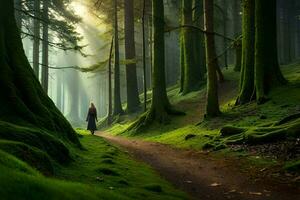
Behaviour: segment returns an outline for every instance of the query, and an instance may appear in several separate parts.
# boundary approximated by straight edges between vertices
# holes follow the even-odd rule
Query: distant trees
[[[30,127],[33,126],[60,134],[60,137],[76,144],[80,146],[76,133],[44,91],[40,85],[30,65],[22,47],[22,43],[20,33],[15,20],[13,1],[0,1],[0,83],[1,87],[0,88],[1,95],[0,100],[2,108],[0,111],[0,117],[2,121]],[[49,144],[54,145],[54,141],[49,139]],[[38,134],[36,137],[42,136]]]
[[[37,77],[40,78],[41,74],[41,83],[45,91],[48,91],[49,52],[49,47],[60,49],[65,51],[70,50],[81,51],[82,47],[77,44],[81,40],[81,36],[75,31],[75,26],[80,20],[80,18],[74,14],[71,10],[67,8],[70,2],[65,0],[32,0],[34,1],[26,0],[23,1],[15,0],[16,19],[20,28],[21,34],[25,37],[30,37],[33,41],[33,53],[32,66]],[[52,42],[55,37],[59,40],[59,42]],[[49,32],[54,36],[53,38],[49,39]],[[40,45],[42,42],[42,49],[40,49]],[[39,58],[41,54],[42,58]],[[41,27],[42,29],[42,35],[41,32]]]

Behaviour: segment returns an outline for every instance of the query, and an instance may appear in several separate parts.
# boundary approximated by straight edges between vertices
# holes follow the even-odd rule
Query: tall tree
[[[185,27],[181,32],[181,45],[180,43],[181,49],[181,70],[182,75],[181,76],[182,80],[181,81],[181,90],[182,94],[186,94],[199,88],[203,80],[203,70],[202,72],[201,67],[199,60],[200,52],[195,50],[199,50],[194,48],[195,42],[200,42],[199,40],[195,41],[197,32],[194,28],[190,27]],[[193,17],[193,0],[182,0],[182,9],[181,13],[182,17],[182,25],[190,25],[190,26],[194,24]],[[197,44],[201,46],[201,43]],[[199,17],[201,16],[196,16]]]
[[[227,30],[228,23],[227,25],[228,16],[227,12],[228,8],[228,1],[224,0],[223,3],[222,16],[223,14],[223,35],[224,33],[223,42],[223,48],[225,52],[224,55],[224,67],[227,68],[228,68],[228,59],[227,44],[228,46],[227,41],[227,36],[228,38],[227,33],[228,35]]]
[[[108,108],[107,121],[109,126],[112,122],[112,107],[113,109],[112,100],[112,63],[113,49],[114,41],[114,37],[112,37],[110,51],[109,57],[108,70]]]
[[[126,65],[126,72],[127,94],[127,111],[130,113],[136,111],[139,107],[140,103],[139,99],[138,84],[137,80],[136,61],[135,42],[134,13],[134,0],[124,0],[125,20],[124,24],[125,28],[125,53],[126,59],[128,62]]]
[[[46,0],[44,0],[43,3],[43,10],[42,14],[43,24],[42,22],[43,27],[43,31],[42,54],[42,75],[41,82],[44,89],[46,93],[48,93],[48,89],[49,73],[49,31],[49,23],[48,25],[49,19],[49,2]]]
[[[33,69],[37,78],[39,78],[39,73],[40,59],[40,23],[41,13],[40,4],[40,0],[34,0],[34,22],[33,27],[34,31],[33,46]]]
[[[0,110],[0,117],[1,121],[10,122],[22,126],[26,125],[33,126],[56,133],[56,136],[80,145],[75,132],[54,104],[43,90],[35,76],[22,47],[22,43],[20,35],[15,19],[14,12],[13,1],[0,1],[0,82],[0,93],[6,95],[1,95],[0,100],[2,107]],[[48,140],[49,144],[53,144]]]
[[[266,1],[255,0],[255,70],[255,81],[256,95],[257,103],[263,103],[267,100],[266,95],[271,88],[271,87],[283,84],[286,82],[280,70],[278,61],[277,46],[277,37],[276,4],[276,0],[266,2]]]
[[[243,58],[240,89],[240,94],[237,100],[237,104],[244,104],[252,100],[256,99],[258,104],[264,103],[268,99],[266,95],[272,87],[284,84],[286,81],[281,72],[278,62],[277,48],[276,7],[276,1],[274,0],[268,2],[255,0],[244,1],[243,22]]]
[[[144,112],[146,112],[147,108],[147,79],[146,56],[146,47],[147,49],[146,42],[146,32],[145,28],[146,24],[146,0],[143,0],[142,17],[142,33],[143,55],[143,81],[144,99],[144,105],[143,103],[144,108]]]
[[[22,27],[22,1],[20,0],[14,0],[15,15],[17,26],[20,30]]]
[[[114,0],[113,6],[114,8],[114,44],[115,46],[114,51],[115,49],[114,56],[115,60],[114,75],[114,110],[113,115],[119,115],[124,113],[122,106],[121,100],[120,87],[120,68],[119,49],[119,40],[118,15],[118,1],[116,0]]]
[[[164,29],[165,24],[164,19],[164,0],[152,0],[153,32],[153,65],[153,69],[152,92],[152,101],[150,110],[147,112],[128,129],[137,131],[148,126],[155,121],[161,123],[165,123],[169,121],[169,114],[181,114],[183,113],[173,110],[168,98],[166,89],[165,70],[165,52]]]
[[[194,53],[196,58],[196,62],[198,66],[199,65],[201,72],[201,76],[203,82],[206,71],[205,51],[205,49],[204,34],[199,30],[193,30],[195,31],[194,46]],[[203,10],[203,1],[194,0],[194,4],[193,21],[196,27],[201,28],[203,28],[204,21]]]
[[[242,57],[242,37],[240,37],[241,33],[241,1],[239,0],[234,0],[233,3],[233,9],[232,7],[233,13],[233,20],[234,18],[233,26],[234,36],[236,39],[235,43],[234,41],[235,55],[235,62],[234,71],[240,72],[241,71]]]
[[[243,2],[243,19],[242,36],[243,34],[242,43],[242,60],[240,84],[240,91],[239,96],[237,100],[237,104],[244,104],[249,102],[252,98],[254,91],[254,52],[255,44],[254,46],[255,40],[255,0],[248,0]]]
[[[215,41],[214,35],[210,33],[214,33],[214,1],[212,0],[204,0],[204,22],[206,34],[205,35],[206,54],[207,66],[207,95],[206,116],[208,117],[212,117],[216,116],[220,114],[219,106],[218,93],[218,83],[217,74],[218,62],[216,54]]]

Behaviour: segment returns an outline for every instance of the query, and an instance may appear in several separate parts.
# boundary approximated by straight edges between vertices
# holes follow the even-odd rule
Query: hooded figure
[[[96,120],[98,123],[97,114],[97,110],[93,103],[91,103],[91,105],[89,109],[86,121],[88,122],[87,130],[90,130],[92,135],[94,135],[95,130],[97,130],[96,125]]]

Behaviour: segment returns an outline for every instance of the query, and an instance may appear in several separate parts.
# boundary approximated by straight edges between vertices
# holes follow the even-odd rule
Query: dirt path
[[[163,177],[172,183],[177,187],[186,192],[194,199],[205,200],[222,200],[226,199],[241,200],[293,200],[300,199],[300,189],[287,185],[275,183],[267,180],[260,180],[254,179],[243,173],[231,162],[225,159],[214,159],[200,152],[190,151],[175,149],[165,145],[137,140],[131,140],[121,137],[115,137],[99,132],[97,135],[102,137],[114,144],[129,152],[133,157],[150,165]]]

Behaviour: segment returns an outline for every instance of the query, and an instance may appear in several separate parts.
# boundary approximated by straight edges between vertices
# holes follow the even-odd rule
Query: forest
[[[185,199],[208,200],[300,200],[300,1],[296,0],[91,0],[0,0],[0,199],[7,200],[99,200],[140,200],[181,200]]]

